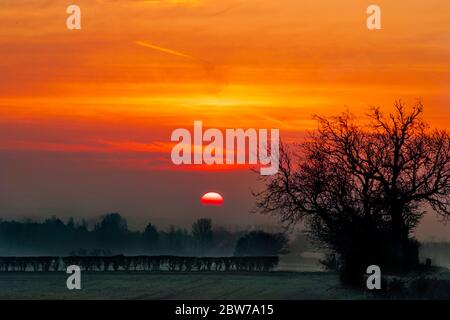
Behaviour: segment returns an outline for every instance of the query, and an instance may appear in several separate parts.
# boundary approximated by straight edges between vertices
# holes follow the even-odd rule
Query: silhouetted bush
[[[277,233],[273,234],[259,230],[257,231],[253,231],[241,237],[237,242],[234,256],[254,256],[271,255],[275,255],[287,253],[287,249],[288,239],[285,235],[281,233]]]

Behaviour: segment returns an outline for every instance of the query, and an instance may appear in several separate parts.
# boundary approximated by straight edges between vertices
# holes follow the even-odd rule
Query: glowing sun
[[[224,199],[223,198],[219,193],[213,192],[208,192],[201,197],[201,203],[204,205],[212,205],[219,206],[223,204],[224,203]]]

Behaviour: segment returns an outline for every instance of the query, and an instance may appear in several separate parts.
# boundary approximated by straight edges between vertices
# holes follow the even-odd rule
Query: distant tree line
[[[230,256],[234,255],[249,256],[274,256],[286,251],[288,240],[284,234],[278,233],[269,233],[259,230],[251,231],[231,231],[223,227],[213,227],[211,219],[199,219],[193,223],[191,230],[172,226],[166,230],[160,230],[154,224],[149,224],[141,231],[135,231],[129,230],[127,222],[119,213],[111,213],[104,216],[90,228],[85,220],[78,222],[71,218],[66,222],[54,217],[47,219],[42,222],[30,221],[0,221],[0,256],[111,256],[120,254],[133,255],[147,255],[210,256]]]
[[[116,255],[114,256],[77,256],[55,257],[51,256],[29,257],[0,257],[0,272],[26,271],[33,272],[39,272],[64,271],[70,265],[78,265],[82,270],[89,271],[124,271],[128,272],[133,271],[142,271],[199,272],[203,271],[210,272],[267,272],[273,270],[278,263],[278,256],[216,257],[194,257],[172,256],[132,256]]]

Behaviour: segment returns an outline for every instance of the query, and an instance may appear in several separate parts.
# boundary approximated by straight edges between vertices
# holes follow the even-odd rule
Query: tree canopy
[[[280,150],[280,168],[278,174],[266,178],[264,191],[257,193],[257,211],[278,215],[285,224],[292,225],[300,221],[305,222],[312,236],[341,255],[344,264],[353,265],[359,258],[358,271],[367,263],[375,262],[384,265],[405,266],[417,263],[417,243],[410,238],[425,211],[425,206],[429,205],[437,213],[447,219],[450,215],[450,137],[447,131],[430,129],[422,119],[423,108],[420,102],[409,110],[399,100],[395,104],[393,113],[386,115],[377,108],[373,108],[367,123],[357,122],[349,112],[332,118],[316,117],[318,129],[303,143],[294,147],[283,145]]]

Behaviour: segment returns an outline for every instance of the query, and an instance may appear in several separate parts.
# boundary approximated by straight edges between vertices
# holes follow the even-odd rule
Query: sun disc
[[[209,193],[205,193],[201,198],[201,203],[204,205],[212,205],[219,206],[223,204],[224,203],[224,199],[219,193],[213,192],[207,192]]]

